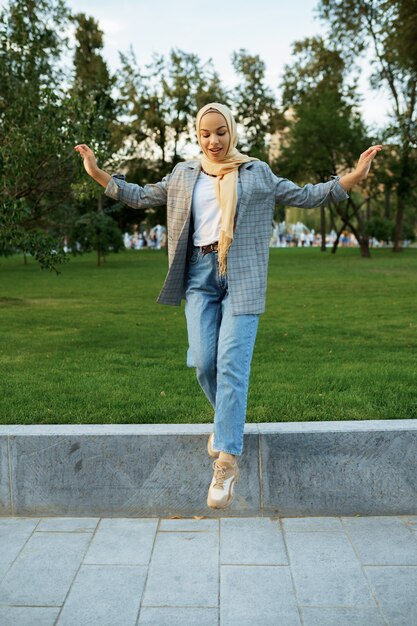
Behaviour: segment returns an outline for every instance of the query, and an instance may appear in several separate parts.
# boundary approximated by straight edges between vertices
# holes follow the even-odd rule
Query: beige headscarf
[[[208,174],[215,175],[215,189],[216,197],[221,209],[221,224],[218,248],[219,274],[226,274],[227,268],[227,253],[233,239],[234,224],[237,202],[238,167],[245,162],[259,159],[240,153],[236,148],[238,140],[236,123],[230,109],[225,105],[213,102],[202,107],[197,114],[196,121],[197,138],[203,154],[200,156],[202,167]],[[200,125],[202,116],[209,111],[215,111],[224,116],[230,135],[230,141],[227,152],[221,160],[214,162],[207,157],[200,142]]]

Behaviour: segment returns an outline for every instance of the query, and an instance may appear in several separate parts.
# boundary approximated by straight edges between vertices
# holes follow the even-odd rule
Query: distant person
[[[207,446],[209,455],[216,458],[213,464],[214,474],[208,490],[207,505],[214,508],[225,508],[232,502],[239,477],[237,458],[242,452],[250,368],[260,314],[264,313],[271,228],[276,203],[297,207],[316,207],[348,198],[346,191],[366,177],[373,159],[382,146],[372,146],[362,153],[355,169],[350,173],[322,183],[299,186],[289,180],[275,175],[266,162],[239,152],[236,148],[238,140],[236,122],[229,107],[214,101],[202,107],[196,117],[197,139],[202,152],[198,158],[176,164],[172,171],[159,182],[142,186],[125,182],[118,173],[112,176],[99,168],[92,150],[83,143],[74,147],[83,158],[86,172],[104,187],[107,195],[134,208],[143,208],[167,205],[169,244],[169,269],[157,302],[179,306],[184,298],[188,337],[187,366],[196,368],[197,379],[214,410],[214,432],[210,435]]]

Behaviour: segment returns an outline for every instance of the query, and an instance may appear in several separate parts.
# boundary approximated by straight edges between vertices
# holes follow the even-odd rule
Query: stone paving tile
[[[29,538],[39,522],[38,518],[0,518],[0,580],[1,580]]]
[[[152,518],[108,518],[101,520],[84,560],[84,564],[101,564],[148,565],[154,541],[158,523],[158,519]]]
[[[409,566],[365,566],[365,571],[374,589],[383,614],[390,626],[413,626],[417,624],[417,567]]]
[[[220,522],[220,564],[277,565],[288,565],[288,560],[279,521],[268,518],[222,518]]]
[[[292,518],[282,518],[282,523],[284,531],[290,531],[292,532],[299,531],[344,531],[341,521],[339,517],[310,517],[306,518],[302,517],[296,517]]]
[[[47,532],[55,531],[66,532],[91,532],[95,530],[101,518],[75,517],[49,517],[47,518],[42,518],[36,528],[36,532],[44,531]]]
[[[304,626],[387,626],[387,622],[383,618],[378,610],[370,608],[338,607],[301,607],[301,611],[303,619]]]
[[[218,532],[207,531],[203,532],[158,532],[153,551],[142,605],[157,606],[187,606],[218,607],[218,585],[219,549]]]
[[[413,535],[401,519],[390,517],[380,517],[342,518],[342,522],[355,548],[359,558],[364,565],[417,565],[417,543]]]
[[[97,518],[40,518],[0,517],[0,604],[0,625],[15,626],[111,626],[219,626],[259,626],[382,626],[417,626],[417,563],[414,558],[417,542],[417,516],[381,516],[377,517],[255,518],[229,517],[217,519]]]
[[[410,529],[414,531],[417,531],[417,516],[404,516],[399,519],[402,519],[405,525]]]
[[[289,566],[240,566],[222,565],[220,573],[220,626],[301,626],[301,623],[297,606]]]
[[[170,607],[161,608],[151,607],[143,607],[140,612],[140,616],[137,626],[218,626],[218,608],[213,608],[177,607],[174,608]]]
[[[58,620],[56,626],[90,626],[94,624],[98,626],[113,626],[117,625],[130,626],[135,626],[138,614],[147,572],[147,566],[113,565],[86,565],[81,567],[75,579]]]
[[[339,605],[376,607],[373,599],[362,568],[345,533],[337,532],[287,532],[285,538],[289,554],[290,564],[296,587],[297,598],[300,605],[319,606]]]
[[[184,518],[182,519],[161,519],[159,526],[158,531],[204,531],[206,530],[217,531],[219,526],[219,519],[202,519],[198,520],[194,519]]]
[[[50,607],[0,607],[0,625],[5,626],[55,626],[56,620],[60,610],[60,608]]]
[[[0,604],[28,605],[37,606],[58,606],[63,603],[69,587],[79,567],[86,552],[91,537],[91,533],[33,533],[0,584]]]

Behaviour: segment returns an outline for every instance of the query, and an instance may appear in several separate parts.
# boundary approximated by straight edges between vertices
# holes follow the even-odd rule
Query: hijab
[[[253,160],[260,160],[239,152],[236,148],[238,140],[236,123],[231,111],[227,106],[216,102],[212,102],[202,107],[197,113],[196,122],[197,137],[202,153],[200,157],[202,167],[205,172],[215,177],[215,192],[218,203],[221,209],[221,222],[218,246],[219,274],[226,274],[227,268],[227,258],[228,250],[233,240],[234,224],[237,202],[238,169],[241,164]],[[200,139],[200,127],[203,116],[210,111],[219,112],[225,119],[229,132],[230,140],[227,152],[221,160],[215,162],[207,157],[202,147]]]

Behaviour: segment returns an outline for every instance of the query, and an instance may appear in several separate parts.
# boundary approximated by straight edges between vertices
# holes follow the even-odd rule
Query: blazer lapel
[[[254,175],[251,169],[253,162],[249,162],[241,165],[240,170],[240,177],[242,188],[242,193],[239,206],[238,215],[236,221],[235,232],[236,232],[250,203],[252,193],[253,189],[254,179]]]
[[[201,163],[198,161],[190,161],[187,168],[184,173],[185,179],[184,208],[187,215],[190,211],[191,207],[193,191],[198,177],[201,171]]]

